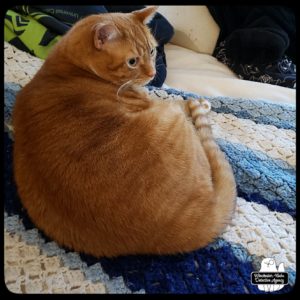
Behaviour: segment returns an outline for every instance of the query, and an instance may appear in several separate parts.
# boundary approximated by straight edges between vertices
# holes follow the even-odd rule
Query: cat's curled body
[[[144,85],[155,76],[155,49],[156,43],[145,24],[155,12],[155,8],[150,7],[143,10],[128,14],[107,14],[90,16],[80,21],[61,39],[31,82],[18,94],[13,116],[15,140],[14,149],[14,171],[19,195],[33,222],[49,236],[59,243],[77,251],[99,256],[113,256],[131,254],[168,254],[190,251],[206,245],[219,235],[229,221],[234,210],[236,194],[235,183],[231,168],[221,151],[213,140],[210,127],[201,113],[201,103],[193,101],[163,101],[152,99],[138,87]]]

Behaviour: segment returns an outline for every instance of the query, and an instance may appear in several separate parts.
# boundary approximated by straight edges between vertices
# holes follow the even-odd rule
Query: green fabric
[[[48,29],[37,21],[43,16],[48,16],[44,14],[26,15],[22,15],[12,10],[7,10],[5,18],[4,37],[5,41],[13,43],[21,43],[25,45],[32,54],[42,59],[45,59],[54,45],[62,36],[53,34],[52,33],[53,37],[50,42],[46,45],[40,45],[45,35],[49,34]]]

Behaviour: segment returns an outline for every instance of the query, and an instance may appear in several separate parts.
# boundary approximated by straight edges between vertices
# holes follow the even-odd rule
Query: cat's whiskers
[[[120,86],[117,92],[117,98],[119,101],[119,92],[127,86],[134,80],[132,79],[126,82]]]
[[[93,64],[89,64],[89,67],[97,77],[100,77],[96,70],[95,69],[92,65]]]
[[[117,93],[117,98],[119,101],[119,95],[120,91],[121,91],[125,88],[129,86],[131,84],[133,87],[134,83],[137,83],[138,81],[138,75],[136,75],[133,79],[129,80],[121,85],[118,90]]]

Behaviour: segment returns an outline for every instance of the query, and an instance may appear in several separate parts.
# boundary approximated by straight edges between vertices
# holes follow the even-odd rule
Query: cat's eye
[[[135,68],[137,66],[138,62],[138,57],[133,57],[135,58],[131,58],[127,60],[127,65],[131,68]]]
[[[156,52],[156,48],[152,48],[150,51],[150,55],[153,56],[154,56]]]

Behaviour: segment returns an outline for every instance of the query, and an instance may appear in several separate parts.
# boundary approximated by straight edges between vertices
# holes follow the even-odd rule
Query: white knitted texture
[[[238,118],[231,114],[221,114],[211,111],[210,116],[213,132],[215,138],[222,138],[233,143],[238,143],[244,145],[253,150],[261,151],[274,159],[280,159],[285,161],[290,165],[294,167],[296,162],[296,155],[295,142],[296,136],[295,131],[291,130],[276,128],[275,126],[262,124],[257,124],[251,120]]]
[[[4,44],[4,72],[5,82],[10,82],[19,83],[22,87],[30,81],[42,65],[44,61],[25,52],[19,50],[13,46],[6,42]]]
[[[274,258],[277,264],[284,263],[284,267],[290,267],[295,271],[296,255],[296,242],[295,237],[296,223],[289,214],[270,211],[266,206],[252,202],[249,202],[238,196],[236,210],[231,225],[228,226],[222,236],[227,241],[240,244],[246,248],[252,256],[253,255]]]
[[[100,282],[94,283],[89,280],[86,280],[84,274],[81,269],[72,270],[65,266],[63,264],[59,256],[50,257],[42,253],[40,249],[37,245],[29,245],[22,240],[21,236],[15,233],[11,234],[5,231],[5,282],[9,290],[14,293],[106,293],[106,289],[104,284]]]
[[[126,287],[122,277],[110,278],[103,270],[99,263],[89,266],[82,260],[76,252],[69,252],[67,253],[54,242],[45,243],[45,241],[40,235],[37,229],[25,230],[25,229],[18,215],[8,216],[5,212],[5,219],[4,264],[5,268],[4,273],[6,286],[11,292],[18,293],[95,293],[122,294],[133,293]],[[134,293],[145,293],[141,290]]]
[[[290,166],[295,167],[296,161],[296,149],[295,145],[296,137],[295,131],[286,129],[278,128],[272,125],[259,124],[247,119],[241,119],[231,114],[222,113],[222,114],[211,111],[209,115],[209,119],[212,126],[213,134],[215,138],[221,138],[233,143],[239,143],[253,150],[257,150],[266,154],[271,158],[285,160]],[[165,91],[161,90],[157,91],[150,91],[149,93],[153,98],[167,100],[179,100],[184,99],[180,96],[170,95]]]

